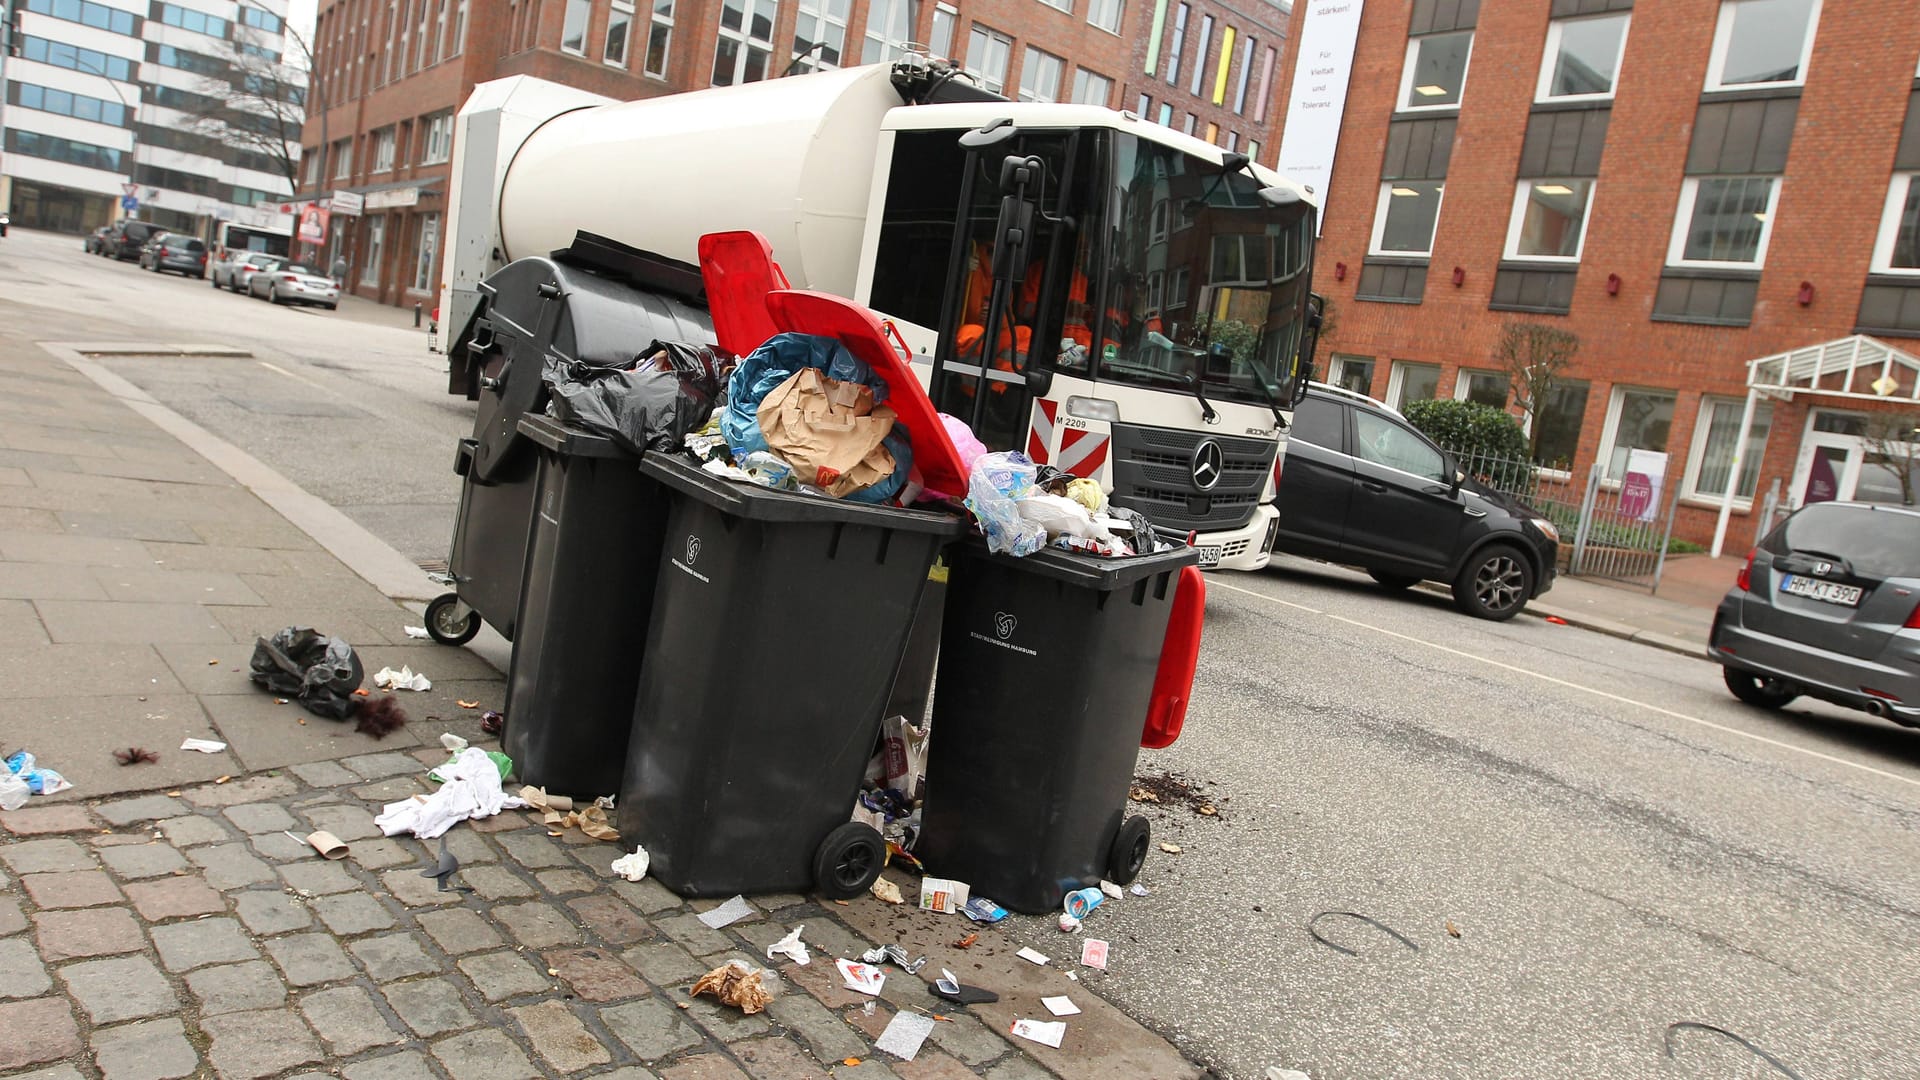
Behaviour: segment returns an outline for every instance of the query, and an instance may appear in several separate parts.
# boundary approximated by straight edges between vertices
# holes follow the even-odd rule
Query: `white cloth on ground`
[[[457,754],[453,761],[436,769],[445,782],[430,795],[387,804],[374,822],[387,837],[409,832],[424,840],[440,836],[459,821],[489,817],[506,809],[526,807],[526,801],[504,794],[499,769],[485,751],[476,747],[470,747]]]

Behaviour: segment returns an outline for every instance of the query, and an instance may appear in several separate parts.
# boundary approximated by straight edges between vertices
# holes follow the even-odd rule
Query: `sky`
[[[288,10],[288,24],[304,40],[311,43],[317,14],[317,0],[291,0]],[[287,62],[304,65],[304,58],[298,56],[299,51],[298,47],[290,47],[287,51]]]

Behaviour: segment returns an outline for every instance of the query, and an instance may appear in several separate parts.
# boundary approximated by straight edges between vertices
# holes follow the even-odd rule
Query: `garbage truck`
[[[1265,566],[1276,517],[1272,505],[1291,410],[1310,376],[1319,302],[1309,294],[1317,201],[1314,192],[1234,153],[1125,112],[1078,104],[1011,102],[980,89],[949,62],[914,54],[902,60],[622,103],[522,75],[479,85],[458,113],[440,306],[449,335],[449,391],[479,399],[487,382],[489,279],[517,260],[600,243],[609,265],[679,303],[700,301],[696,246],[704,233],[750,229],[766,237],[788,285],[848,297],[885,317],[939,410],[964,421],[988,449],[1022,449],[1036,462],[1099,481],[1114,500],[1199,548],[1204,566],[1249,570]]]

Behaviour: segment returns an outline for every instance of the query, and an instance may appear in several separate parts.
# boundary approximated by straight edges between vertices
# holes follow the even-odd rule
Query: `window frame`
[[[653,0],[647,25],[648,29],[645,51],[642,58],[642,76],[663,79],[667,78],[672,55],[672,41],[675,25],[674,0]],[[658,71],[652,67],[653,45],[657,31],[665,30],[665,44],[660,53],[660,65]]]
[[[393,172],[397,156],[397,133],[395,125],[388,125],[374,131],[374,163],[369,173],[373,174]]]
[[[1064,58],[1041,49],[1028,43],[1022,56],[1021,69],[1021,80],[1015,96],[1016,101],[1043,103],[1059,103],[1059,94],[1069,62]],[[1049,62],[1053,65],[1052,89],[1049,96],[1037,96],[1041,91],[1029,90],[1028,79],[1041,73]]]
[[[627,68],[631,58],[632,32],[638,15],[633,0],[611,0],[602,45],[601,62],[623,70]],[[614,30],[617,23],[621,27],[618,59],[613,58]],[[626,16],[624,22],[617,22],[622,15]]]
[[[1892,258],[1907,200],[1920,192],[1920,171],[1895,172],[1890,179],[1888,194],[1872,254],[1870,265],[1870,273],[1900,276],[1920,276],[1920,266],[1898,267],[1892,265]]]
[[[591,26],[593,7],[592,0],[564,0],[563,22],[559,44],[559,51],[564,54],[583,57],[587,55],[587,36]],[[569,47],[568,42],[574,33],[568,29],[577,14],[579,18],[577,32],[578,45]]]
[[[794,24],[791,67],[796,73],[840,69],[846,58],[847,25],[851,12],[851,5],[847,3],[845,15],[835,16],[831,10],[832,0],[798,0]],[[809,48],[833,41],[828,35],[832,30],[838,30],[838,41],[833,43],[836,60],[830,62],[823,59],[821,52],[816,50],[801,54],[800,27],[802,20],[811,20],[815,31],[823,34],[820,38],[808,42]]]
[[[1385,180],[1381,181],[1368,250],[1370,255],[1394,258],[1430,259],[1441,213],[1444,209],[1446,182],[1442,179],[1413,181],[1403,180]],[[1432,184],[1438,185],[1436,210],[1425,249],[1420,251],[1392,249],[1385,249],[1381,246],[1387,226],[1388,212],[1394,195],[1393,190],[1397,185]]]
[[[1072,103],[1096,105],[1102,107],[1108,107],[1112,100],[1114,80],[1075,64],[1070,99]],[[1098,102],[1083,100],[1086,88],[1093,80],[1097,80],[1105,85],[1105,93]],[[1141,94],[1144,105],[1139,114],[1143,120],[1146,109],[1150,107],[1150,97],[1145,93]]]
[[[1413,113],[1458,110],[1464,102],[1465,90],[1471,76],[1471,60],[1477,40],[1477,33],[1474,27],[1409,37],[1394,113]],[[1426,41],[1465,34],[1469,39],[1466,59],[1461,71],[1459,92],[1454,102],[1425,105],[1409,104],[1419,49]]]
[[[1371,385],[1376,368],[1376,357],[1353,354],[1335,353],[1331,355],[1326,380],[1328,384],[1351,392],[1356,392],[1370,397]],[[1365,367],[1367,385],[1366,389],[1357,391],[1345,384],[1344,380],[1349,364]]]
[[[1193,74],[1190,84],[1189,93],[1192,97],[1200,98],[1206,78],[1206,56],[1211,47],[1215,18],[1210,14],[1202,13],[1199,40],[1195,59],[1192,68]]]
[[[359,284],[363,286],[378,286],[379,282],[385,237],[386,214],[376,214],[367,216],[367,232],[366,255],[360,269]]]
[[[1617,94],[1621,66],[1631,27],[1631,10],[1558,18],[1550,21],[1534,97],[1536,103],[1592,102],[1613,100]],[[1599,22],[1605,20],[1621,20],[1623,24],[1613,61],[1613,74],[1608,90],[1602,93],[1553,95],[1550,91],[1557,65],[1560,47],[1566,25],[1578,22]]]
[[[1683,181],[1670,238],[1666,266],[1712,269],[1763,270],[1778,209],[1784,179],[1781,175],[1747,174],[1722,176],[1687,176]],[[1737,179],[1762,179],[1770,182],[1769,202],[1753,261],[1743,262],[1724,260],[1692,260],[1684,258],[1685,249],[1700,186],[1703,181],[1719,181]]]
[[[900,45],[912,39],[915,29],[913,22],[914,9],[904,0],[869,0],[866,23],[863,29],[861,60],[862,64],[890,62],[900,58],[906,52]],[[888,39],[890,24],[904,20],[906,37],[897,42]],[[879,25],[876,30],[876,16],[879,16]]]
[[[953,41],[959,22],[959,11],[953,6],[946,3],[937,3],[934,7],[928,45],[929,51],[932,55],[951,60]],[[943,45],[939,40],[944,32],[946,40]]]
[[[1072,15],[1073,5],[1073,0],[1038,0],[1044,5]]]
[[[1722,0],[1718,13],[1703,91],[1707,93],[1725,93],[1755,90],[1804,86],[1821,15],[1824,0],[1812,0],[1805,36],[1795,78],[1788,80],[1729,84],[1722,82],[1738,9],[1747,0]]]
[[[714,67],[709,70],[709,86],[739,86],[779,77],[774,70],[775,45],[774,38],[780,15],[778,0],[738,0],[742,8],[742,22],[739,30],[729,30],[720,20],[715,23],[714,52]],[[736,49],[729,83],[720,83],[713,77],[718,68],[722,46],[724,42],[734,42]],[[755,38],[752,25],[756,11],[762,3],[769,7],[768,34],[765,38]],[[761,79],[749,80],[745,78],[752,55],[757,47],[764,55],[765,65]]]
[[[421,165],[438,165],[450,160],[453,137],[453,111],[445,110],[429,116],[424,126]],[[440,143],[442,156],[434,157],[436,140]]]
[[[1451,399],[1461,402],[1471,401],[1470,393],[1472,381],[1476,377],[1487,377],[1504,381],[1506,385],[1503,404],[1494,407],[1505,411],[1511,404],[1513,392],[1510,378],[1500,371],[1489,369],[1476,369],[1463,366],[1457,369],[1454,391]]]
[[[963,63],[963,70],[975,76],[982,88],[998,94],[1004,94],[1014,41],[1012,37],[976,21],[969,28],[967,56]],[[983,51],[990,54],[994,45],[1001,45],[1001,57],[998,76],[990,78],[988,72],[974,67],[974,41],[977,34],[983,42]]]
[[[1678,391],[1673,389],[1626,384],[1615,384],[1610,390],[1607,410],[1600,439],[1596,447],[1596,461],[1602,469],[1602,484],[1616,489],[1624,478],[1611,475],[1612,459],[1617,446],[1620,421],[1623,415],[1625,398],[1630,394],[1672,398],[1671,414],[1668,421],[1669,429],[1665,447],[1659,451],[1668,455],[1670,467],[1672,459],[1672,426],[1674,417],[1678,411]]]
[[[1506,260],[1574,265],[1579,263],[1583,254],[1585,235],[1591,220],[1593,204],[1597,189],[1597,181],[1589,178],[1530,178],[1518,180],[1503,255]],[[1534,187],[1545,184],[1583,184],[1587,186],[1586,198],[1583,204],[1574,255],[1569,256],[1559,255],[1521,254],[1518,249]]]
[[[1723,407],[1731,408],[1736,419],[1744,412],[1745,398],[1703,394],[1699,401],[1690,442],[1681,495],[1683,499],[1709,502],[1716,507],[1725,499],[1725,492],[1710,492],[1699,490],[1698,483],[1704,464],[1715,411]],[[1755,404],[1754,425],[1757,431],[1764,410],[1768,425],[1768,438],[1761,441],[1761,457],[1741,461],[1741,473],[1751,467],[1755,477],[1754,495],[1739,494],[1740,478],[1729,469],[1729,483],[1734,488],[1733,506],[1738,509],[1750,509],[1759,490],[1760,470],[1766,446],[1772,435],[1772,402],[1762,401]],[[1734,438],[1739,434],[1736,427]]]
[[[1388,384],[1386,391],[1385,405],[1397,412],[1402,411],[1405,404],[1403,399],[1407,370],[1416,368],[1433,370],[1435,387],[1435,399],[1437,399],[1441,365],[1436,362],[1428,362],[1400,359],[1391,359]]]
[[[1119,37],[1124,18],[1125,0],[1089,0],[1086,20],[1089,25]],[[1103,11],[1111,11],[1112,26],[1107,25],[1097,20],[1095,16]]]
[[[416,231],[416,264],[414,272],[409,279],[409,290],[416,292],[430,292],[435,285],[432,272],[441,241],[441,212],[434,211],[419,215],[419,221]],[[433,243],[427,243],[430,235]]]
[[[1169,43],[1167,67],[1165,82],[1178,88],[1181,58],[1185,45],[1186,28],[1190,15],[1190,3],[1180,2],[1176,7]]]

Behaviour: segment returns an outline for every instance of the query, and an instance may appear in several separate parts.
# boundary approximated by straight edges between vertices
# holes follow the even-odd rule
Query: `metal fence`
[[[1560,568],[1569,574],[1615,580],[1656,591],[1662,574],[1677,504],[1677,486],[1669,483],[1656,502],[1631,498],[1622,485],[1605,482],[1603,466],[1596,462],[1581,485],[1567,472],[1543,468],[1529,461],[1476,453],[1454,454],[1462,472],[1527,505],[1554,524],[1560,535]]]

